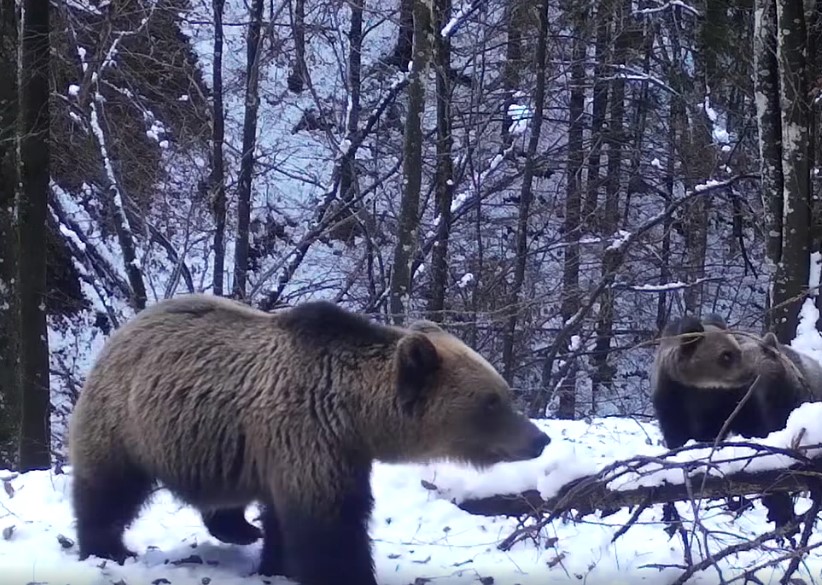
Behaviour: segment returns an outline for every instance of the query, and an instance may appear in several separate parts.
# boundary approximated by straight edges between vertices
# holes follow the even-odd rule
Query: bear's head
[[[729,331],[725,322],[719,315],[711,314],[700,320],[692,316],[687,316],[672,323],[665,329],[658,357],[658,368],[664,370],[665,374],[678,382],[694,388],[709,389],[739,389],[752,383],[756,376],[756,367],[752,360],[752,354],[746,351],[735,336]]]
[[[466,463],[482,468],[499,462],[528,460],[539,457],[551,439],[514,407],[510,387],[492,365],[464,343],[432,322],[420,321],[410,325],[398,343],[395,355],[398,399],[403,416],[410,418],[419,441],[417,450],[420,460],[449,459]]]

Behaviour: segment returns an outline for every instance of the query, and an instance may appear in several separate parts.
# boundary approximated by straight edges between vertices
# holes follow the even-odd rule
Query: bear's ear
[[[703,318],[702,322],[707,325],[711,325],[724,330],[728,329],[727,323],[723,317],[715,313],[711,313]]]
[[[695,334],[704,333],[704,328],[700,320],[692,316],[686,316],[679,322],[676,334],[681,335],[679,342],[682,357],[689,357],[694,351],[703,337]]]
[[[407,414],[411,414],[415,408],[425,397],[426,391],[431,384],[441,365],[441,358],[434,344],[423,333],[415,332],[404,337],[399,341],[396,352],[397,391],[402,410]]]
[[[419,320],[412,323],[407,328],[412,331],[416,331],[424,333],[444,333],[444,330],[436,323],[432,321],[426,320]]]
[[[762,344],[766,347],[775,349],[779,347],[779,342],[777,336],[772,332],[768,332],[763,336],[762,340]]]

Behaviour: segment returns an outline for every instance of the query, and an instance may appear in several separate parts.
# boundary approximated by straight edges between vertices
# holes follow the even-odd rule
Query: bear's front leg
[[[368,526],[373,505],[368,473],[364,477],[336,493],[311,494],[316,498],[313,507],[304,494],[299,498],[277,502],[284,542],[284,562],[287,576],[303,585],[376,585]],[[333,488],[331,483],[325,489]]]

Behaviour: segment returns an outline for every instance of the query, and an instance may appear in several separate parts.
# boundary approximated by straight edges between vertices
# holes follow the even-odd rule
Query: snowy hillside
[[[376,505],[371,527],[379,583],[387,585],[426,583],[542,585],[575,582],[604,585],[618,582],[670,584],[682,571],[676,568],[658,569],[662,565],[683,565],[682,543],[677,536],[669,540],[660,523],[661,505],[645,511],[631,529],[611,545],[612,537],[632,516],[626,508],[602,520],[595,515],[576,522],[557,520],[546,528],[539,543],[525,540],[506,552],[497,551],[497,544],[517,529],[517,519],[472,516],[421,483],[430,482],[457,498],[539,487],[547,493],[574,476],[638,454],[657,455],[664,452],[655,424],[643,424],[627,419],[613,418],[584,421],[539,421],[554,440],[538,461],[500,465],[484,474],[445,464],[427,466],[377,465],[372,478]],[[0,545],[0,565],[4,570],[3,584],[47,583],[55,584],[169,583],[173,585],[287,583],[285,579],[265,579],[252,575],[260,544],[244,547],[220,544],[208,535],[194,510],[179,504],[166,492],[161,490],[125,535],[127,545],[140,555],[122,567],[94,559],[76,561],[76,548],[62,538],[74,539],[69,493],[72,476],[68,473],[33,472],[5,481],[6,488],[0,495],[0,528],[4,540]],[[700,522],[711,532],[710,545],[714,552],[737,541],[746,541],[770,530],[760,503],[736,519],[719,501],[701,503]],[[757,549],[719,562],[727,579],[782,552]],[[796,576],[818,575],[822,567],[822,554],[812,554]],[[776,582],[781,572],[768,567],[757,574],[763,583]],[[712,570],[698,575],[689,583],[717,583],[717,574]],[[689,524],[693,516],[688,503],[680,503],[677,508]],[[808,405],[799,412],[819,419],[819,405]],[[695,561],[702,557],[699,542],[692,551]],[[809,502],[801,500],[797,506],[798,513],[806,510]],[[802,422],[803,417],[795,416],[791,422]]]

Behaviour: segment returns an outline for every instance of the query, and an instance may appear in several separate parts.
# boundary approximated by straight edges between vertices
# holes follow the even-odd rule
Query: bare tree
[[[17,438],[20,420],[19,413],[19,386],[17,334],[19,330],[16,288],[15,284],[17,252],[13,215],[18,178],[16,164],[15,132],[17,117],[17,52],[18,48],[16,8],[14,0],[1,0],[0,5],[0,79],[6,80],[0,86],[0,467],[15,468],[17,458]]]
[[[238,229],[235,246],[233,296],[238,299],[245,299],[248,267],[249,235],[250,212],[252,201],[252,184],[254,165],[254,153],[256,145],[256,134],[259,104],[259,75],[262,37],[260,33],[262,24],[264,0],[252,0],[250,12],[250,21],[247,34],[247,50],[245,108],[243,131],[242,156],[238,184]]]
[[[50,402],[48,334],[46,315],[46,242],[49,175],[49,4],[33,0],[24,0],[22,10],[19,102],[20,118],[19,129],[20,175],[21,191],[17,206],[19,254],[17,281],[19,285],[19,329],[20,369],[22,393],[19,462],[21,470],[48,469],[51,463],[50,448]]]
[[[403,189],[399,220],[399,231],[394,252],[389,305],[393,323],[403,324],[412,278],[411,269],[416,249],[419,224],[419,209],[422,181],[422,148],[423,144],[422,119],[425,106],[425,85],[431,57],[429,42],[431,23],[431,5],[428,0],[414,0],[414,47],[411,71],[411,78],[408,85],[408,112],[405,127],[403,169]]]
[[[212,74],[213,107],[212,112],[212,152],[210,185],[215,226],[214,244],[213,293],[222,297],[224,287],[226,201],[223,152],[224,134],[224,117],[222,67],[223,39],[223,25],[222,20],[224,8],[224,0],[212,0],[214,20],[214,48]]]
[[[438,220],[436,241],[432,250],[431,273],[431,295],[429,301],[429,310],[434,321],[442,321],[444,317],[446,290],[448,278],[448,253],[453,195],[453,172],[451,122],[450,40],[439,33],[435,35],[437,122],[437,150],[435,184],[437,215]],[[435,31],[441,31],[449,19],[451,11],[451,0],[435,0]]]
[[[543,0],[540,10],[538,39],[534,57],[535,81],[533,104],[534,109],[520,193],[516,235],[516,255],[513,281],[507,310],[508,314],[503,335],[502,350],[503,375],[509,383],[513,383],[514,371],[514,345],[517,324],[520,313],[520,299],[525,277],[528,254],[528,230],[533,194],[532,190],[536,166],[536,157],[540,139],[543,119],[546,86],[545,71],[547,52],[548,22],[550,0]]]

